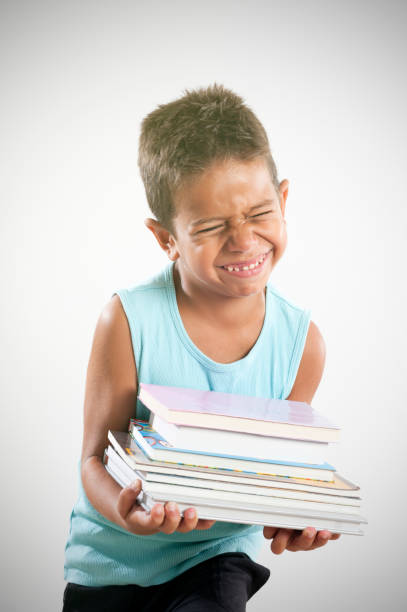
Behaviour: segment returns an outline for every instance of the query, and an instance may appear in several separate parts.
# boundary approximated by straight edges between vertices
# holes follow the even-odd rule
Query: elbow
[[[96,466],[103,464],[103,458],[97,455],[91,455],[87,456],[82,456],[80,469],[81,475],[81,479],[84,486],[89,476],[93,471]]]

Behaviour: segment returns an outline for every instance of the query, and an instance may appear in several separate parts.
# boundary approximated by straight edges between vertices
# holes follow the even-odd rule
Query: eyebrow
[[[202,224],[226,219],[223,217],[218,216],[216,217],[205,218],[199,219],[197,220],[192,223],[191,224],[192,228]],[[274,200],[266,200],[253,206],[249,209],[249,213],[255,210],[274,203]]]

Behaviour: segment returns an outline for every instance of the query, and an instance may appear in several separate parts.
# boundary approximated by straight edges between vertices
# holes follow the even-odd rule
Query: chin
[[[244,287],[243,287],[236,288],[235,296],[237,293],[239,297],[248,297],[256,295],[260,293],[263,293],[266,286],[266,283],[260,283],[262,284],[252,285],[248,285]]]

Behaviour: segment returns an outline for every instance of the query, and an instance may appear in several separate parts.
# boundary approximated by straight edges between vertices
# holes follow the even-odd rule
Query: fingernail
[[[155,516],[160,518],[163,513],[163,508],[161,504],[158,504],[152,507],[151,513]]]
[[[194,510],[193,509],[189,509],[185,511],[184,516],[186,516],[186,518],[191,519],[195,518],[196,515]]]
[[[170,513],[175,512],[176,508],[176,504],[174,502],[170,502],[166,504],[166,508]]]
[[[311,538],[314,537],[316,532],[314,528],[307,528],[305,531],[305,535],[307,538]]]

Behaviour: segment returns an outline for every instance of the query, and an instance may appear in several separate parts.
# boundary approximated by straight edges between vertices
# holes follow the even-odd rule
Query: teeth
[[[241,266],[243,267],[233,266],[225,266],[225,270],[226,269],[230,272],[234,271],[238,272],[239,271],[244,271],[251,270],[257,267],[264,261],[265,257],[265,255],[261,257],[254,263],[249,265]]]

